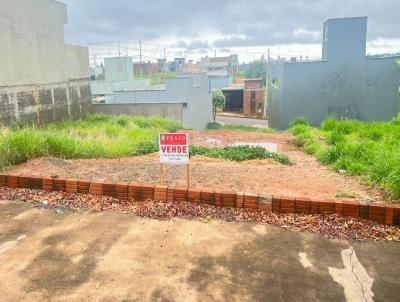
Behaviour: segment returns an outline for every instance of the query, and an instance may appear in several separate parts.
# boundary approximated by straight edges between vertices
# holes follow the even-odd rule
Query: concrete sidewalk
[[[75,213],[67,211],[60,214],[51,209],[38,209],[29,204],[0,201],[0,300],[5,301],[235,301],[370,301],[394,301],[400,297],[400,243],[366,241],[349,244],[345,241],[328,239],[314,234],[290,231],[280,228],[249,223],[231,223],[219,221],[191,221],[187,220],[159,221],[139,218],[129,214],[111,213]]]
[[[223,115],[217,115],[216,120],[216,122],[218,122],[231,125],[240,125],[247,126],[260,127],[267,128],[268,126],[268,120],[260,119],[247,118],[243,117],[239,117]]]

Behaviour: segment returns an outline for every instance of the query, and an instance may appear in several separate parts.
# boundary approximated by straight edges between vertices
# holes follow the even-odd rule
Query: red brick
[[[201,188],[189,188],[188,191],[188,201],[193,202],[200,202],[201,198]]]
[[[215,195],[213,190],[206,189],[202,189],[201,192],[201,202],[207,204],[211,205],[215,205]]]
[[[295,213],[302,214],[310,214],[311,212],[311,200],[310,198],[302,197],[297,197],[295,200]]]
[[[140,201],[141,199],[141,184],[137,183],[129,183],[128,188],[128,196],[129,200]]]
[[[369,207],[368,203],[364,202],[359,202],[359,214],[360,218],[367,219],[369,218]]]
[[[17,179],[19,179],[18,175],[14,174],[9,174],[7,177],[7,186],[10,188],[18,188],[19,180]]]
[[[151,184],[143,184],[141,187],[141,201],[154,200],[154,193],[155,185]]]
[[[223,191],[222,194],[222,205],[223,207],[227,207],[234,208],[236,205],[236,193],[232,191]]]
[[[109,181],[104,181],[103,184],[103,195],[106,196],[115,197],[115,183],[107,182]]]
[[[92,182],[90,186],[90,193],[95,196],[102,196],[103,194],[103,183],[101,182]]]
[[[343,215],[343,202],[341,201],[335,201],[335,213],[341,215]]]
[[[71,193],[77,193],[78,191],[78,183],[76,179],[67,179],[66,182],[66,192]]]
[[[0,176],[0,187],[7,187],[7,174],[3,173],[1,173]]]
[[[215,205],[219,207],[222,207],[222,192],[220,191],[215,191]]]
[[[385,220],[385,224],[388,225],[393,225],[394,211],[394,207],[390,206],[387,206],[386,209]]]
[[[175,188],[174,186],[174,191],[173,196],[174,194],[174,201],[187,201],[188,193],[188,188],[184,186],[176,186]]]
[[[244,193],[243,203],[243,207],[245,208],[252,209],[258,209],[258,195],[256,194],[248,193]]]
[[[343,201],[343,215],[352,217],[357,218],[359,217],[359,203],[354,201]]]
[[[236,195],[235,207],[238,208],[243,208],[244,206],[244,193],[242,192],[237,192]]]
[[[312,198],[310,205],[310,212],[313,216],[314,215],[321,213],[319,211],[319,203],[321,203],[317,200],[313,200]]]
[[[18,186],[21,188],[30,188],[30,177],[28,176],[19,176],[18,181]]]
[[[32,189],[36,189],[41,190],[43,188],[42,181],[42,177],[38,176],[31,176],[30,179],[30,186]]]
[[[154,200],[163,202],[167,201],[168,190],[168,186],[162,185],[156,185],[154,189]]]
[[[369,207],[369,219],[373,221],[378,223],[383,224],[385,223],[386,211],[386,206],[382,204],[370,204]]]
[[[281,204],[280,197],[278,196],[272,196],[272,211],[275,213],[280,213],[281,209],[280,211]]]
[[[61,178],[55,178],[54,181],[54,186],[56,191],[60,191],[65,192],[66,190],[66,180]]]
[[[77,183],[78,189],[78,193],[84,194],[88,194],[90,190],[90,185],[91,183],[89,181],[85,180],[78,180]]]
[[[295,198],[292,197],[282,196],[280,198],[280,212],[283,213],[294,213],[295,211]]]
[[[399,226],[400,224],[400,205],[392,205],[394,209],[393,224],[394,225]]]
[[[259,210],[268,211],[272,212],[272,196],[268,195],[258,195],[258,201],[257,199],[258,205],[257,203],[258,209]]]
[[[48,192],[54,191],[55,190],[54,183],[54,179],[50,177],[44,177],[42,178],[43,190],[44,190]]]
[[[127,201],[129,199],[128,196],[128,185],[130,185],[126,182],[115,183],[115,197],[118,199],[123,201]]]
[[[319,213],[322,214],[331,214],[335,213],[335,201],[333,200],[321,200],[319,203]]]
[[[171,186],[169,188],[168,186],[167,193],[167,201],[171,201],[170,202],[174,201],[174,188],[175,187]]]

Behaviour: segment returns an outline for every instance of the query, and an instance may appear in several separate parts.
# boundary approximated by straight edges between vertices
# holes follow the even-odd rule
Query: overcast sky
[[[155,51],[167,47],[168,56],[180,52],[186,55],[205,54],[214,49],[220,52],[238,51],[240,55],[246,52],[257,54],[269,47],[276,53],[282,51],[284,56],[288,50],[309,55],[319,55],[320,49],[322,24],[324,20],[331,18],[357,16],[368,16],[368,50],[375,53],[385,51],[389,52],[400,51],[400,0],[292,0],[204,0],[198,1],[180,0],[60,0],[68,5],[69,23],[66,27],[66,41],[80,44],[120,42],[126,46],[126,52],[136,51],[135,44],[139,39],[143,40],[144,50],[149,52],[149,57],[158,55]]]

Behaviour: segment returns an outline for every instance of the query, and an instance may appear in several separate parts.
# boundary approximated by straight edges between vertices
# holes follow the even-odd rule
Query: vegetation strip
[[[147,117],[115,116],[96,114],[80,120],[58,122],[41,127],[21,125],[15,125],[11,128],[0,128],[0,169],[9,166],[18,164],[39,156],[53,156],[66,159],[87,158],[114,158],[146,154],[158,151],[158,135],[162,132],[174,132],[182,128],[177,122],[155,117]]]
[[[172,187],[148,184],[128,183],[92,182],[84,180],[36,177],[11,174],[0,174],[0,187],[38,189],[44,189],[48,191],[60,191],[70,193],[92,194],[96,196],[107,196],[126,201],[140,200],[144,202],[149,200],[164,201],[188,201],[196,203],[228,208],[242,208],[256,210],[266,210],[271,212],[288,214],[292,213],[303,214],[334,214],[370,220],[380,224],[391,225],[400,225],[400,205],[379,204],[350,201],[324,200],[315,200],[298,197],[270,196],[240,192],[212,190],[205,188],[190,188],[178,186]]]
[[[234,161],[242,161],[260,159],[272,159],[283,164],[287,165],[291,164],[291,163],[288,157],[284,155],[271,152],[262,147],[256,146],[228,146],[221,148],[211,148],[199,146],[190,146],[190,155],[201,155],[213,158],[217,158],[226,159]]]
[[[273,133],[277,131],[271,128],[265,128],[249,126],[241,125],[228,125],[230,124],[223,125],[217,122],[212,122],[207,125],[206,129],[209,130],[229,130],[240,131],[249,132],[268,133]]]
[[[342,173],[347,173],[351,175],[361,175],[370,185],[376,185],[385,190],[389,198],[400,199],[400,116],[389,122],[374,122],[368,123],[352,120],[344,120],[340,121],[333,118],[326,119],[320,128],[312,128],[305,120],[300,118],[293,122],[289,131],[295,135],[295,144],[300,147],[303,147],[306,153],[315,155],[319,161],[334,168]]]

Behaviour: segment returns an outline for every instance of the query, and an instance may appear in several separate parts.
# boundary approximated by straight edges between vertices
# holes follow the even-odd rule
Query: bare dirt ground
[[[195,156],[191,161],[191,184],[195,187],[207,187],[217,189],[224,189],[228,187],[236,191],[241,191],[275,195],[300,196],[314,198],[339,198],[348,197],[360,199],[371,198],[380,202],[384,200],[378,191],[362,184],[358,178],[342,175],[318,163],[314,157],[307,155],[291,143],[292,137],[287,134],[270,134],[235,131],[190,131],[190,141],[191,145],[216,146],[223,146],[238,142],[254,143],[259,142],[278,143],[278,151],[288,156],[293,164],[292,166],[283,165],[271,160],[258,160],[239,163],[229,161]],[[94,180],[127,181],[146,183],[159,183],[159,170],[158,153],[150,155],[117,159],[67,160],[52,158],[38,158],[13,168],[12,172],[27,174],[79,178]],[[168,185],[185,184],[185,177],[184,166],[168,166],[166,169]]]
[[[199,221],[176,219],[165,221],[141,218],[132,215],[106,211],[98,213],[65,211],[61,214],[51,209],[37,209],[30,203],[19,203],[0,200],[0,301],[374,301],[397,301],[400,294],[400,281],[398,272],[400,244],[392,242],[352,242],[327,238],[306,232],[295,232],[272,226],[240,222],[226,222],[217,220]]]

